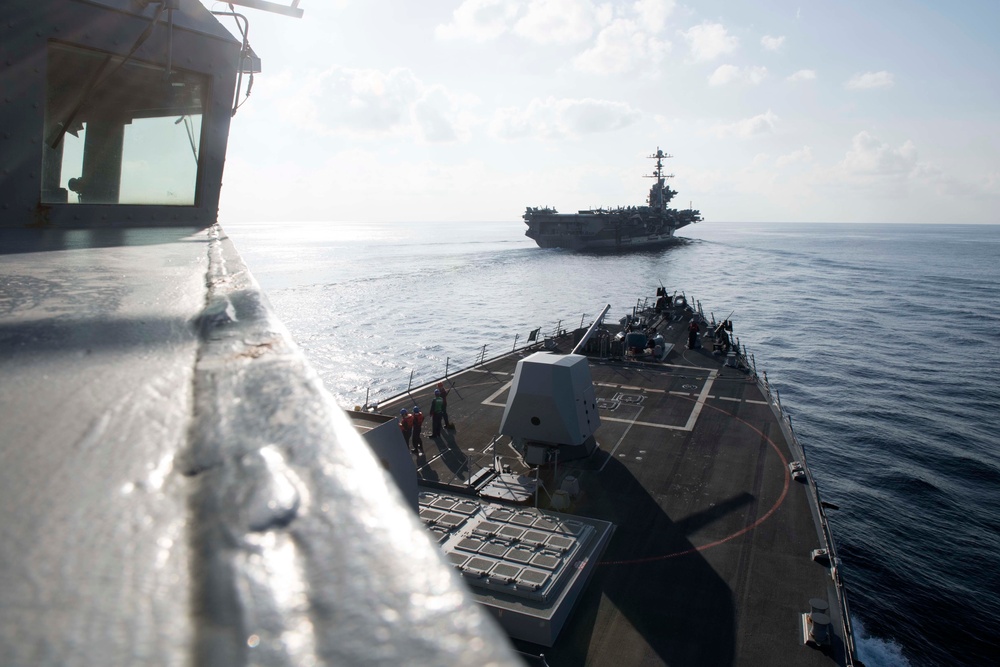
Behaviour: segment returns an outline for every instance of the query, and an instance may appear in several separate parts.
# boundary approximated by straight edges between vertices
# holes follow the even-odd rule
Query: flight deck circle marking
[[[765,514],[752,523],[729,535],[704,545],[694,546],[686,550],[646,557],[611,561],[600,561],[596,564],[602,566],[619,565],[627,565],[649,563],[705,551],[728,542],[751,531],[762,524],[773,515],[786,499],[790,486],[790,476],[787,459],[778,446],[771,438],[745,420],[738,417],[720,408],[706,404],[703,406],[718,411],[741,423],[758,435],[768,444],[781,461],[783,470],[783,488],[778,498]]]

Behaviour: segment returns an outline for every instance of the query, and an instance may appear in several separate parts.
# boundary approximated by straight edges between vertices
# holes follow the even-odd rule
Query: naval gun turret
[[[500,426],[500,433],[511,437],[514,445],[528,464],[539,465],[552,461],[565,461],[583,458],[590,455],[596,447],[595,432],[600,425],[595,393],[587,357],[577,354],[561,355],[545,352],[536,352],[518,362]]]

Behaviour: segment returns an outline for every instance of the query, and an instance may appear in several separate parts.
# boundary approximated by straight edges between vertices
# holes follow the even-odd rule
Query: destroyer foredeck
[[[429,417],[423,428],[424,453],[414,457],[422,484],[475,493],[469,484],[482,469],[498,468],[540,479],[539,508],[559,507],[563,514],[609,521],[617,527],[587,586],[551,649],[520,642],[525,653],[543,654],[550,665],[755,664],[831,665],[848,662],[837,588],[828,560],[813,550],[829,548],[821,526],[822,512],[811,476],[791,474],[803,457],[765,390],[749,369],[725,365],[726,357],[713,353],[709,337],[704,348],[686,349],[688,311],[676,309],[650,319],[673,349],[662,362],[591,356],[590,367],[602,422],[597,432],[598,450],[587,459],[529,469],[498,429],[517,361],[541,348],[517,351],[449,377],[448,414],[455,427],[431,439]],[[802,614],[814,611],[830,615],[829,643],[822,647],[804,644]],[[428,409],[433,384],[382,404],[388,415],[415,402]],[[583,333],[577,330],[547,343],[555,351],[568,352]]]

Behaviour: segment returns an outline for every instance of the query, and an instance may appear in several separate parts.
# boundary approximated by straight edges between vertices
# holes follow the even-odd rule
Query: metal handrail
[[[513,348],[508,351],[503,351],[493,356],[487,357],[487,351],[490,344],[484,344],[479,347],[472,361],[458,362],[450,357],[446,357],[444,373],[445,379],[452,374],[460,373],[485,364],[514,352],[542,346],[544,342],[541,338],[532,341],[526,337],[524,343],[518,348],[518,342],[521,338],[519,333],[515,333]],[[370,396],[366,395],[365,406],[375,405],[402,395],[408,395],[412,390],[425,386],[442,377],[439,373],[432,371],[418,373],[415,368],[411,368],[407,385],[405,389],[391,394],[383,400],[377,400],[370,403]],[[563,319],[559,319],[553,328],[552,338],[566,332],[562,329]],[[365,391],[370,395],[370,387]],[[536,327],[541,330],[545,330],[545,327]],[[455,366],[459,370],[454,370]]]

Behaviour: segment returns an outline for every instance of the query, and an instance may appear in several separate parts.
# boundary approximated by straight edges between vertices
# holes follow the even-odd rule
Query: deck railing
[[[411,368],[405,389],[390,388],[380,393],[389,395],[382,397],[367,390],[363,408],[367,409],[402,395],[408,395],[444,378],[446,382],[454,375],[486,364],[498,358],[519,350],[528,350],[534,348],[542,349],[551,344],[551,340],[569,333],[563,326],[565,319],[560,319],[552,326],[539,326],[533,329],[523,339],[520,332],[514,334],[512,347],[508,349],[501,339],[491,343],[485,343],[477,349],[474,355],[454,358],[450,356],[446,357],[443,368],[439,365],[429,365],[425,368]],[[584,313],[581,317],[581,330],[587,317]],[[500,349],[496,354],[492,354],[492,349]]]

